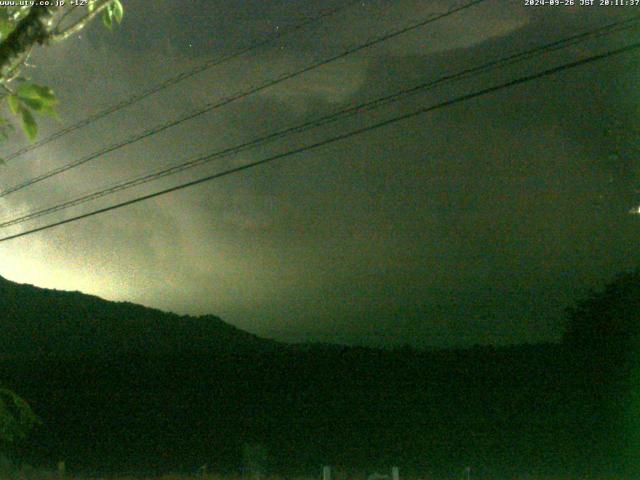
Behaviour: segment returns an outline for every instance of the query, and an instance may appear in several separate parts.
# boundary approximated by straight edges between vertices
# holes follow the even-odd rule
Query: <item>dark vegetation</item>
[[[216,317],[181,317],[126,303],[113,303],[77,293],[57,292],[0,280],[0,353],[0,380],[27,400],[42,421],[15,458],[34,465],[51,466],[64,458],[70,470],[79,472],[156,474],[171,471],[193,472],[206,462],[212,472],[238,473],[246,445],[263,445],[270,472],[288,475],[317,473],[321,464],[331,464],[347,470],[375,470],[397,464],[406,474],[458,476],[468,464],[478,476],[507,477],[525,472],[534,474],[634,476],[633,460],[640,425],[633,400],[640,295],[640,273],[620,276],[602,292],[595,292],[571,312],[564,343],[429,351],[401,348],[389,351],[328,345],[286,345],[263,340],[229,326]]]

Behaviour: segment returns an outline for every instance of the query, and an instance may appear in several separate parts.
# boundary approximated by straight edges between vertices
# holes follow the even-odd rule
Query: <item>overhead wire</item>
[[[566,48],[600,36],[616,33],[638,26],[640,15],[628,19],[609,23],[600,27],[542,45],[451,74],[444,75],[436,79],[380,97],[298,125],[280,130],[258,138],[174,165],[130,179],[118,182],[110,186],[55,205],[41,208],[0,222],[0,228],[5,228],[82,204],[122,191],[130,189],[213,161],[239,153],[293,134],[301,133],[322,126],[396,102],[410,95],[425,91],[455,80],[466,79],[556,50]]]
[[[363,0],[352,0],[338,7],[325,11],[298,24],[283,28],[261,40],[252,43],[246,47],[218,58],[212,58],[198,65],[134,94],[87,117],[54,133],[20,149],[4,157],[4,161],[8,162],[12,160],[93,123],[105,117],[143,100],[153,95],[169,88],[210,69],[223,64],[273,43],[313,24],[350,8],[356,4],[361,4]]]
[[[437,14],[430,14],[427,18],[397,30],[382,35],[357,46],[351,47],[337,54],[297,70],[283,74],[260,85],[215,102],[209,103],[195,111],[146,130],[123,141],[108,146],[81,158],[32,178],[26,181],[0,191],[1,198],[47,179],[65,172],[124,147],[145,139],[161,132],[236,101],[242,99],[326,65],[335,61],[394,38],[470,8],[488,0],[471,0],[461,5],[452,7],[445,12]]]
[[[581,66],[640,49],[640,42],[635,42],[625,46],[602,53],[584,58],[511,80],[489,87],[469,93],[429,106],[387,119],[365,127],[341,134],[298,148],[243,165],[219,172],[168,188],[62,220],[0,238],[0,243],[29,235],[111,211],[220,178],[237,173],[305,152],[317,149],[323,146],[343,140],[440,109],[465,102],[472,99],[549,76]]]

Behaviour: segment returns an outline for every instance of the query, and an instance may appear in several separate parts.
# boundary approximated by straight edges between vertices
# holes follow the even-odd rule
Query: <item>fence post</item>
[[[65,461],[59,461],[57,465],[57,473],[59,478],[62,479],[65,477],[66,470],[66,466]]]
[[[400,480],[399,471],[399,467],[395,466],[393,467],[392,468],[392,480]]]
[[[331,480],[331,467],[327,465],[325,466],[323,466],[322,475],[322,480]]]

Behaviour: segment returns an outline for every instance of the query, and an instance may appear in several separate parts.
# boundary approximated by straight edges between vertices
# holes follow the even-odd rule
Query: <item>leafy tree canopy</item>
[[[633,347],[640,331],[640,269],[632,272],[621,274],[608,284],[600,291],[594,291],[569,312],[569,320],[564,338],[566,342],[579,349],[593,349],[597,351],[610,351],[622,349],[626,351]]]
[[[4,453],[9,449],[26,439],[33,427],[40,422],[26,401],[13,392],[4,388],[0,388],[0,453]]]
[[[602,384],[612,384],[619,380],[629,381],[630,375],[640,367],[639,357],[640,349],[640,269],[632,272],[621,274],[599,291],[594,291],[569,311],[569,319],[564,337],[565,344],[579,362],[578,366],[582,374],[587,375],[591,382]]]
[[[104,25],[110,29],[123,19],[124,11],[121,0],[89,0],[73,5],[68,2],[61,6],[42,4],[36,1],[34,5],[20,6],[0,6],[0,105],[5,115],[0,114],[0,140],[6,140],[13,128],[13,123],[10,118],[16,119],[29,139],[34,140],[38,134],[37,115],[55,117],[57,100],[53,90],[46,86],[31,83],[28,75],[24,71],[25,63],[34,47],[65,40],[78,33],[96,17],[101,17]]]
[[[38,130],[36,117],[40,115],[56,117],[57,99],[52,89],[47,86],[32,83],[24,67],[29,56],[34,47],[68,39],[79,32],[95,18],[100,17],[107,28],[112,29],[115,23],[119,23],[123,20],[124,11],[121,0],[88,0],[74,5],[66,1],[64,5],[56,5],[52,2],[16,2],[16,6],[0,6],[0,141],[6,140],[13,129],[13,119],[18,121],[26,135],[32,140],[37,136]],[[0,453],[4,453],[13,446],[25,439],[30,431],[39,421],[27,403],[15,393],[5,388],[0,388]]]

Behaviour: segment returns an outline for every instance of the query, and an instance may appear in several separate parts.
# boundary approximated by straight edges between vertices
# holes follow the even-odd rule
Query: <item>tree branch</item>
[[[31,7],[29,6],[20,6],[13,14],[11,17],[12,22],[17,22],[27,14]]]
[[[4,78],[7,72],[13,70],[22,60],[28,51],[36,44],[43,44],[50,38],[50,25],[54,12],[58,7],[51,6],[35,5],[23,19],[19,21],[16,27],[7,37],[4,41],[0,42],[0,78]]]
[[[73,14],[75,10],[79,8],[77,5],[71,5],[59,18],[53,31],[55,35],[55,33],[60,30],[61,25],[69,15]]]
[[[55,41],[60,41],[65,39],[80,31],[92,20],[106,8],[114,0],[102,0],[101,2],[97,2],[98,4],[91,13],[89,13],[64,30],[60,31],[57,28],[50,36],[50,38]]]

